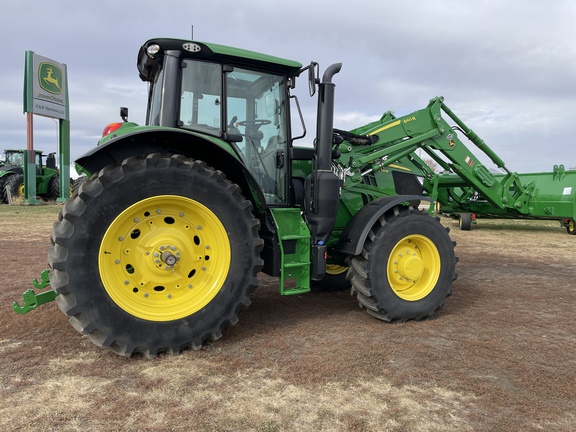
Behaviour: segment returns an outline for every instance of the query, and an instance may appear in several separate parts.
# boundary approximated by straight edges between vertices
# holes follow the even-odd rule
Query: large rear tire
[[[448,234],[448,228],[444,228],[439,222],[439,218],[433,218],[425,212],[412,207],[397,206],[385,213],[372,228],[360,255],[352,258],[349,275],[352,285],[352,294],[356,294],[361,307],[366,308],[368,313],[381,320],[391,322],[403,322],[409,320],[421,320],[431,318],[437,310],[443,307],[445,299],[452,294],[452,281],[456,278],[455,267],[457,260],[454,253],[454,244]]]
[[[257,274],[263,264],[259,254],[264,242],[258,237],[259,221],[251,214],[251,203],[242,197],[239,187],[225,179],[224,174],[209,167],[205,163],[180,156],[165,157],[155,154],[144,158],[128,158],[119,166],[106,167],[83,184],[79,192],[67,201],[52,232],[49,259],[52,286],[58,294],[57,303],[75,328],[100,347],[108,347],[120,355],[128,356],[137,353],[150,358],[162,352],[177,354],[185,348],[200,348],[205,341],[220,339],[224,327],[237,323],[239,311],[250,304],[250,292],[258,285]]]
[[[5,203],[9,202],[7,200],[5,188],[6,184],[7,178],[9,178],[9,175],[5,175],[5,176],[0,177],[0,203]]]
[[[12,199],[17,198],[24,198],[25,194],[24,178],[23,174],[12,174],[6,181],[5,187],[9,189]],[[4,191],[6,202],[8,202],[8,195],[6,191]]]

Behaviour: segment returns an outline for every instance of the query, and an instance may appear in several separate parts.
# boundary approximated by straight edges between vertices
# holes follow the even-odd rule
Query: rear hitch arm
[[[32,310],[45,303],[53,301],[58,295],[55,291],[49,290],[37,294],[32,288],[23,293],[23,306],[20,306],[17,302],[13,302],[12,306],[14,311],[19,314],[24,314]],[[49,270],[45,270],[41,273],[40,282],[36,279],[33,280],[34,287],[38,289],[43,289],[50,285],[49,276]]]

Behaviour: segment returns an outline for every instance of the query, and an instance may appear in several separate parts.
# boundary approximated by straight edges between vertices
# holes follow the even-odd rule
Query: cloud
[[[571,126],[576,108],[576,54],[574,22],[576,3],[566,0],[552,2],[487,0],[468,2],[453,0],[399,2],[359,0],[350,3],[321,0],[313,2],[298,0],[282,3],[259,0],[232,1],[168,0],[161,5],[150,0],[141,0],[137,6],[110,0],[93,3],[65,0],[42,9],[42,13],[29,13],[38,6],[31,0],[5,0],[3,4],[3,23],[0,34],[6,42],[3,57],[3,89],[0,95],[0,149],[12,146],[14,140],[25,138],[25,121],[21,107],[23,80],[24,52],[30,50],[67,64],[70,88],[72,157],[77,157],[94,145],[105,125],[118,119],[118,107],[129,106],[131,120],[144,123],[146,104],[146,85],[139,80],[136,69],[136,54],[143,41],[155,36],[189,38],[194,24],[195,39],[239,47],[300,61],[305,64],[312,60],[319,61],[323,70],[332,63],[343,62],[342,70],[336,77],[336,128],[359,127],[390,109],[401,115],[425,107],[432,97],[443,95],[450,107],[508,162],[518,171],[548,171],[554,163],[576,166],[576,151],[571,150]],[[315,102],[307,97],[307,84],[301,79],[296,90],[305,113],[309,141],[314,133]],[[48,139],[53,133],[51,124],[38,120],[36,127],[48,129],[37,134]]]

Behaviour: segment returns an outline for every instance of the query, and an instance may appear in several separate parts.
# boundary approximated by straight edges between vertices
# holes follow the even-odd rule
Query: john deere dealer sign
[[[66,65],[36,54],[31,51],[26,51],[25,79],[24,100],[24,112],[28,112],[48,117],[69,120],[68,97]]]

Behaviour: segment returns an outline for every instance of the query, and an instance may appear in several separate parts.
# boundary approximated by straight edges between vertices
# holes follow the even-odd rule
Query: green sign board
[[[36,54],[31,51],[26,51],[24,101],[24,112],[27,112],[53,118],[65,120],[69,120],[67,77],[66,65]]]
[[[59,119],[59,125],[60,197],[56,200],[64,202],[69,196],[70,186],[70,129],[67,72],[66,65],[36,54],[31,51],[26,51],[25,62],[25,76],[23,97],[24,101],[24,113],[27,113],[27,144],[28,158],[24,168],[25,177],[24,181],[25,189],[25,198],[28,203],[39,203],[36,199],[36,165],[34,157],[33,114]]]

